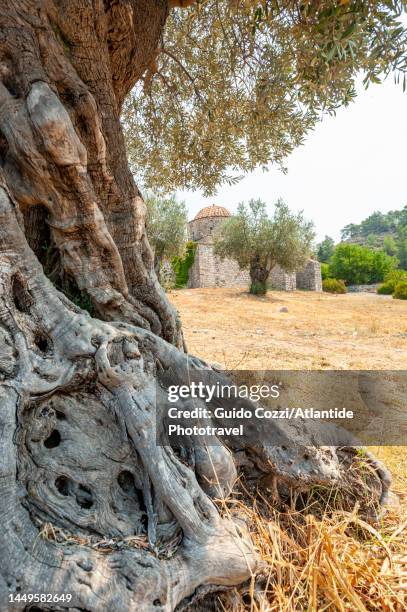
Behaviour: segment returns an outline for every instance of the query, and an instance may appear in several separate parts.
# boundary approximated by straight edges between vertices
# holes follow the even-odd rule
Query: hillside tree
[[[0,609],[8,609],[10,593],[73,593],[73,600],[34,604],[39,608],[99,610],[171,610],[209,591],[243,582],[256,571],[257,558],[244,527],[219,511],[213,500],[231,493],[240,464],[257,480],[268,474],[282,495],[319,486],[329,489],[349,487],[348,458],[357,453],[353,447],[310,449],[310,441],[276,425],[276,439],[253,446],[244,437],[233,445],[222,440],[214,447],[186,440],[187,449],[181,457],[162,432],[166,385],[187,383],[190,371],[206,370],[209,366],[184,352],[179,317],[158,282],[146,230],[146,206],[132,172],[148,187],[170,193],[182,185],[211,191],[221,181],[235,181],[242,172],[274,162],[282,164],[287,153],[302,142],[323,111],[330,112],[354,99],[354,78],[362,72],[368,85],[393,71],[403,81],[406,64],[406,33],[400,21],[405,1],[266,0],[2,0],[0,15],[0,512]],[[373,498],[383,502],[389,484],[385,469],[372,457]],[[127,132],[132,171],[128,164],[122,124]]]
[[[327,263],[332,255],[334,250],[335,244],[334,240],[330,236],[325,236],[324,240],[317,245],[317,256],[318,260],[322,263]]]
[[[383,240],[383,249],[388,255],[393,256],[397,256],[398,254],[398,250],[397,243],[395,239],[392,235],[386,235]]]
[[[399,261],[399,265],[401,269],[407,270],[407,224],[404,226],[399,228],[396,241],[397,249],[397,257]]]
[[[382,213],[377,211],[370,215],[359,224],[347,224],[341,231],[342,240],[356,239],[361,244],[366,244],[370,236],[372,236],[371,241],[375,238],[377,243],[384,243],[387,238],[391,239],[396,236],[400,229],[407,225],[407,206],[400,210],[392,210],[386,213]]]

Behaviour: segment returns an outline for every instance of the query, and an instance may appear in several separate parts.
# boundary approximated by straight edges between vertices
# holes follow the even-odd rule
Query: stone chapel
[[[194,262],[189,271],[188,287],[193,288],[245,286],[251,282],[248,270],[240,270],[238,264],[233,260],[222,260],[213,252],[214,234],[219,225],[225,222],[231,215],[225,207],[214,205],[202,208],[195,217],[188,225],[188,238],[197,244]],[[318,261],[309,259],[301,270],[291,273],[285,272],[278,264],[272,269],[269,279],[271,288],[278,290],[293,291],[297,289],[305,289],[313,291],[322,291],[321,267]]]

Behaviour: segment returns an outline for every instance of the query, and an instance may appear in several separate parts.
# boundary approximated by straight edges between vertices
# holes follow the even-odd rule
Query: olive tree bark
[[[257,256],[256,259],[251,262],[249,270],[251,282],[250,287],[250,293],[256,295],[265,295],[267,292],[267,283],[270,273],[276,262],[272,261],[268,258],[267,261],[261,261],[261,257]]]
[[[153,256],[145,235],[145,205],[128,168],[119,117],[124,97],[153,61],[168,12],[168,0],[3,0],[0,15],[0,519],[0,610],[31,609],[24,601],[11,603],[10,596],[25,593],[73,594],[73,600],[37,604],[43,609],[120,610],[171,610],[208,590],[244,581],[256,571],[258,561],[244,527],[221,515],[213,499],[231,492],[240,461],[257,476],[270,475],[274,488],[303,490],[316,483],[346,485],[347,461],[354,450],[327,448],[305,453],[307,440],[291,442],[290,433],[277,429],[274,444],[253,448],[243,440],[238,448],[191,444],[182,458],[162,436],[162,445],[157,445],[156,428],[165,414],[165,384],[187,382],[189,370],[210,367],[180,350],[182,339],[178,318],[156,279]],[[55,286],[55,278],[88,300],[96,314],[94,319]],[[385,498],[389,476],[372,457],[377,498]]]

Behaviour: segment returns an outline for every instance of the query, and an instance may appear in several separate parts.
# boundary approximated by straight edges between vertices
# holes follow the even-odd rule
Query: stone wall
[[[246,271],[241,271],[235,261],[228,259],[222,260],[213,253],[213,245],[210,243],[198,243],[195,254],[194,262],[190,269],[188,287],[192,288],[205,287],[219,287],[242,286],[248,286],[250,281],[249,273]]]
[[[322,291],[322,286],[321,265],[318,261],[310,259],[301,270],[296,272],[296,281],[297,289],[302,289],[314,291]]]
[[[377,294],[377,289],[380,287],[382,283],[374,283],[376,284],[372,284],[366,285],[367,284],[359,285],[348,285],[347,287],[347,291],[351,293],[356,292],[356,293],[365,292],[370,293]]]
[[[272,289],[284,291],[296,291],[296,276],[295,272],[289,273],[285,271],[277,264],[272,268],[269,278],[269,285]]]

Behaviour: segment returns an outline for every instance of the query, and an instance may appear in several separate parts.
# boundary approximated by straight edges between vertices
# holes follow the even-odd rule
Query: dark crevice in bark
[[[48,216],[47,208],[43,205],[37,205],[23,211],[24,221],[24,231],[29,245],[37,257],[43,265],[47,258],[47,249],[49,249],[51,244],[51,236],[49,227],[47,222]]]
[[[33,303],[33,299],[20,275],[17,274],[12,277],[12,285],[11,290],[14,303],[17,310],[23,313],[29,313],[31,307]]]

